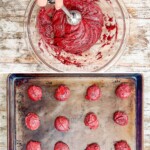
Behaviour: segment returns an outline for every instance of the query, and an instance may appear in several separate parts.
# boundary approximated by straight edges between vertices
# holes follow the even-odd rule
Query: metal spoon
[[[63,1],[64,0],[49,0],[47,1],[51,4],[55,4],[56,11],[57,10],[62,9],[67,16],[67,22],[72,25],[76,25],[79,24],[82,18],[81,13],[80,12],[76,10],[72,10],[70,11],[64,6]]]

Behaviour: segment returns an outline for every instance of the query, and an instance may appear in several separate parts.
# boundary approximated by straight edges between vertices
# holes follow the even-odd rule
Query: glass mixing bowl
[[[129,31],[129,20],[128,13],[125,6],[121,0],[112,0],[114,1],[106,0],[101,0],[96,2],[101,8],[103,14],[104,24],[101,35],[99,39],[95,45],[81,55],[77,55],[66,52],[62,50],[62,52],[58,59],[54,50],[42,41],[41,43],[41,37],[36,26],[37,16],[40,8],[36,4],[35,0],[30,0],[29,4],[26,10],[25,17],[25,31],[26,39],[28,47],[34,55],[39,61],[43,63],[50,68],[54,69],[55,71],[68,72],[94,72],[98,71],[103,72],[115,63],[122,54],[125,48],[128,37]],[[54,7],[50,3],[47,7]]]

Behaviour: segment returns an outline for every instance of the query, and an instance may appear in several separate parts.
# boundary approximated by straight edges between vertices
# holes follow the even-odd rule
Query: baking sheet
[[[70,74],[70,75],[30,75],[18,75],[13,81],[13,85],[14,89],[10,88],[14,93],[13,98],[14,104],[14,117],[9,120],[10,124],[14,123],[14,128],[16,132],[13,143],[14,149],[12,150],[25,150],[26,144],[29,140],[41,141],[42,145],[42,150],[53,150],[54,146],[57,141],[62,141],[68,144],[71,150],[84,150],[88,144],[95,142],[100,145],[101,149],[110,150],[114,150],[114,142],[121,140],[126,140],[130,146],[132,150],[142,150],[142,147],[137,144],[139,141],[137,131],[139,132],[142,129],[138,128],[137,122],[141,120],[141,116],[137,115],[137,111],[139,111],[137,105],[137,100],[140,102],[141,98],[137,96],[137,81],[134,75],[104,75],[98,74],[92,75],[88,74],[82,75],[77,74],[75,75]],[[86,101],[84,97],[87,89],[91,84],[97,84],[101,88],[102,92],[102,97],[99,101],[93,102]],[[31,131],[26,128],[24,120],[26,115],[30,112],[33,112],[39,115],[41,121],[41,125],[39,129],[35,131]],[[117,86],[122,82],[126,82],[130,84],[133,90],[132,95],[126,100],[121,100],[117,98],[114,92]],[[54,90],[61,84],[65,84],[70,88],[71,92],[71,96],[68,101],[64,102],[59,102],[55,100],[54,95]],[[64,133],[57,131],[54,127],[54,122],[55,118],[60,115],[65,115],[70,121],[70,128],[69,132]],[[43,91],[43,96],[41,101],[37,102],[33,102],[29,99],[27,94],[27,90],[30,85],[36,85],[41,87]],[[96,113],[100,124],[99,128],[95,130],[89,130],[89,128],[84,125],[84,117],[88,112],[92,112]],[[118,125],[114,123],[113,118],[114,112],[119,110],[124,111],[128,114],[129,121],[128,125],[124,127]]]

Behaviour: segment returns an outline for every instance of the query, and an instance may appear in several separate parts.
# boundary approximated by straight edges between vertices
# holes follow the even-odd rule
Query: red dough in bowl
[[[41,150],[41,143],[36,141],[30,141],[27,143],[26,150]]]
[[[55,124],[54,122],[55,127],[58,131],[65,132],[69,130],[69,120],[64,116],[60,116],[55,119]]]
[[[89,145],[86,147],[86,150],[100,150],[100,147],[97,143],[93,143]]]
[[[86,126],[87,126],[91,129],[97,129],[99,125],[99,122],[97,118],[96,114],[95,114],[92,112],[88,113],[85,117],[84,122]]]
[[[34,113],[28,113],[28,114],[25,118],[25,123],[28,129],[33,130],[37,130],[38,129],[40,125],[40,121],[38,115],[37,115]]]
[[[29,98],[33,101],[37,101],[41,100],[42,94],[42,89],[40,87],[36,86],[32,85],[34,86],[30,86],[28,89],[28,94]]]
[[[115,92],[117,97],[122,98],[120,99],[125,99],[129,97],[131,94],[132,90],[129,84],[125,83],[121,83],[117,88]]]
[[[70,10],[77,10],[81,13],[82,17],[82,19],[80,23],[76,25],[72,25],[68,24],[67,19],[65,13],[61,10],[55,10],[54,7],[50,7],[47,11],[45,8],[41,8],[38,15],[37,20],[37,27],[40,35],[43,40],[52,47],[61,50],[59,51],[63,50],[69,53],[76,54],[80,54],[85,51],[89,50],[98,40],[100,37],[102,30],[102,29],[104,22],[103,18],[103,14],[100,7],[96,4],[96,0],[64,0],[64,5]],[[52,17],[49,16],[51,15]]]
[[[131,150],[130,146],[128,145],[126,141],[118,141],[120,142],[116,142],[114,146],[115,148],[115,150]]]
[[[101,96],[101,92],[100,88],[96,85],[95,84],[93,85],[89,87],[88,87],[85,98],[88,100],[93,101],[94,101],[98,100]]]
[[[122,126],[124,126],[128,124],[128,118],[127,114],[121,111],[117,111],[116,113],[115,111],[113,118],[115,122],[116,123]]]
[[[67,144],[60,141],[56,143],[54,149],[55,150],[69,150],[69,148]]]
[[[68,99],[70,96],[70,90],[67,86],[63,85],[61,85],[56,89],[55,94],[56,95],[54,95],[57,100],[60,101],[64,101],[68,100]]]

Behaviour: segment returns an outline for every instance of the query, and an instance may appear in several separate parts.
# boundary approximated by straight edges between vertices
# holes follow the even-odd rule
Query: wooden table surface
[[[128,10],[130,18],[130,33],[128,43],[123,56],[119,60],[114,66],[110,68],[107,72],[143,72],[145,85],[144,86],[144,96],[145,94],[144,101],[144,150],[150,150],[150,0],[124,0],[126,6]],[[23,23],[25,10],[30,0],[0,0],[0,73],[25,72],[54,72],[53,70],[49,70],[45,68],[42,64],[37,63],[37,61],[31,56],[30,52],[27,48],[24,38],[23,27]],[[5,150],[7,145],[6,140],[6,117],[7,119],[6,112],[6,80],[7,74],[1,74],[0,77],[0,149]]]

